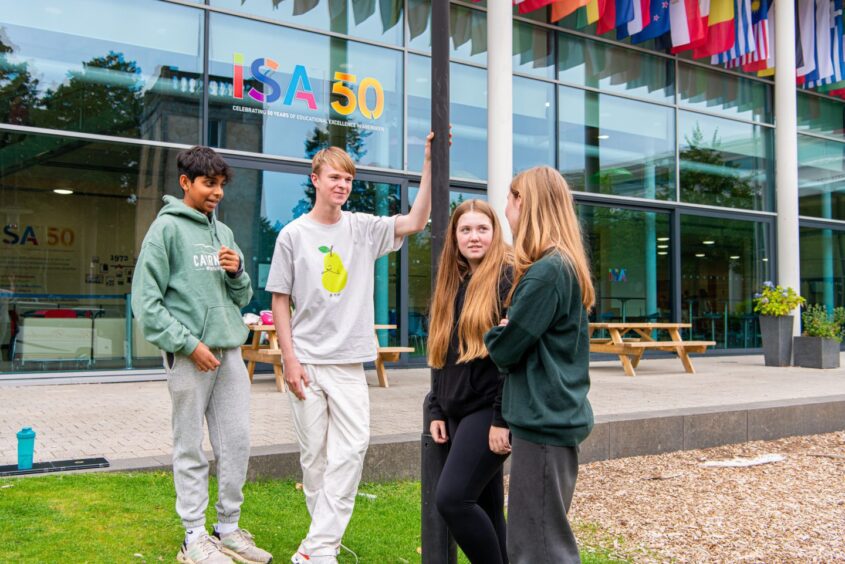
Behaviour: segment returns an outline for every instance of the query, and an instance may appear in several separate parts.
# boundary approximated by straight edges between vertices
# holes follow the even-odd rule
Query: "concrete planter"
[[[829,339],[818,337],[801,336],[794,338],[794,364],[801,367],[822,369],[839,368],[840,364],[840,349],[839,342],[833,339]]]
[[[760,323],[765,365],[782,367],[791,366],[793,338],[793,316],[768,316],[760,315]]]

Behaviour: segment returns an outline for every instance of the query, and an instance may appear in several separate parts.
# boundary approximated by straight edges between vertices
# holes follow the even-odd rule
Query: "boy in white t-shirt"
[[[374,337],[374,263],[378,258],[400,248],[404,237],[424,230],[431,211],[431,142],[434,135],[428,134],[422,176],[416,201],[407,215],[383,217],[340,210],[349,197],[355,173],[354,163],[345,151],[334,147],[322,150],[313,158],[311,179],[317,196],[312,210],[284,227],[277,240],[265,290],[273,293],[272,312],[284,363],[285,379],[289,388],[294,427],[298,438],[306,502],[312,521],[307,535],[290,560],[294,563],[335,563],[344,532],[351,516],[369,440],[369,396],[362,363],[376,359],[377,352]],[[296,309],[291,317],[291,301]]]

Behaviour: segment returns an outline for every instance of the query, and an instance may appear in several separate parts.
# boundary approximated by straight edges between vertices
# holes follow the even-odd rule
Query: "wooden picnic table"
[[[684,341],[679,330],[692,327],[689,323],[612,322],[610,323],[589,323],[590,352],[615,354],[619,357],[627,376],[635,376],[635,370],[645,351],[650,349],[673,352],[679,357],[687,373],[696,373],[688,353],[704,353],[709,346],[715,346],[715,341]],[[667,331],[670,340],[658,340],[654,335],[661,330]],[[593,338],[594,332],[606,329],[608,337]],[[636,336],[625,336],[633,332]]]
[[[247,370],[251,383],[253,379],[256,363],[270,363],[273,367],[277,390],[284,393],[285,385],[281,354],[274,325],[255,324],[248,327],[254,333],[250,344],[242,346],[242,358],[247,361]],[[384,362],[397,362],[401,353],[412,352],[416,349],[412,347],[384,347],[380,346],[376,335],[377,355],[375,365],[380,387],[389,387],[386,370]],[[376,324],[373,331],[396,329],[397,325],[389,324]],[[261,343],[262,335],[266,335],[268,341],[266,345]]]

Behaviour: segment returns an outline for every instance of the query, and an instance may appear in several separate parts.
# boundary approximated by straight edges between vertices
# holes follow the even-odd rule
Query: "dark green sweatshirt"
[[[526,441],[557,446],[576,446],[587,437],[593,427],[593,414],[587,395],[590,385],[588,368],[589,358],[588,317],[582,302],[580,287],[574,273],[555,252],[546,255],[531,266],[518,283],[508,313],[508,325],[493,327],[484,337],[491,358],[506,375],[502,404],[502,414],[514,435]]]

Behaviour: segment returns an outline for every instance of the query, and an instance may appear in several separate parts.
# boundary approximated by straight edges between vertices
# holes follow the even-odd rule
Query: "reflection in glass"
[[[0,122],[39,127],[183,143],[197,143],[200,138],[200,107],[202,84],[202,11],[192,8],[145,0],[118,5],[108,0],[93,0],[70,4],[34,0],[26,3],[7,3],[0,14]]]
[[[845,103],[805,93],[799,91],[797,97],[797,125],[799,131],[805,131],[828,136],[845,142]]]
[[[801,227],[800,232],[800,262],[801,282],[800,295],[806,299],[808,304],[823,304],[830,309],[845,306],[845,252],[845,231]]]
[[[558,33],[558,80],[580,86],[598,88],[606,92],[618,92],[651,100],[669,103],[674,103],[674,65],[672,59],[655,56],[564,33]]]
[[[461,59],[481,64],[486,64],[487,58],[487,26],[486,13],[481,11],[458,5],[450,5],[450,25],[451,43],[450,58]],[[427,52],[431,52],[431,0],[409,0],[408,15],[410,38],[408,46],[412,49]]]
[[[553,40],[553,34],[544,28],[518,21],[514,21],[513,30],[513,71],[534,75],[550,79],[555,79]]]
[[[3,224],[0,251],[0,372],[22,372],[162,366],[158,349],[145,342],[132,318],[129,298],[133,270],[142,239],[161,206],[162,194],[181,194],[176,173],[175,150],[98,142],[51,136],[7,134],[0,152],[0,218]]]
[[[705,111],[722,113],[729,117],[737,117],[756,122],[773,123],[772,86],[763,82],[696,66],[679,63],[678,82],[679,103],[684,106]]]
[[[333,32],[401,46],[403,39],[403,0],[290,0],[286,1],[258,0],[211,0],[211,5],[281,21],[303,27]]]
[[[554,110],[554,85],[550,83],[527,79],[519,77],[513,77],[513,165],[514,173],[538,165],[555,166],[555,150],[554,143],[555,133]]]
[[[212,13],[210,39],[210,138],[216,146],[247,151],[310,159],[322,147],[337,146],[344,148],[358,164],[402,169],[403,89],[401,52],[331,37]]]
[[[690,335],[693,340],[715,340],[718,348],[752,348],[760,346],[757,314],[753,312],[753,296],[766,280],[771,280],[769,231],[767,224],[750,221],[682,215],[681,220],[682,321],[691,323]]]
[[[283,173],[236,167],[234,178],[227,187],[226,194],[219,211],[220,217],[236,234],[238,243],[245,258],[244,268],[252,278],[255,292],[253,300],[245,310],[257,312],[271,307],[271,294],[264,291],[277,236],[286,224],[311,211],[315,196],[315,190],[308,174]],[[381,216],[394,215],[400,212],[400,185],[360,180],[354,180],[350,197],[343,209],[347,211],[362,212]],[[398,324],[397,309],[399,254],[392,253],[377,260],[375,264],[375,282],[374,291],[376,324]],[[389,332],[389,336],[379,335],[386,340],[381,345],[399,345],[398,329]]]
[[[670,257],[669,214],[598,206],[578,205],[578,214],[588,241],[588,248],[596,293],[596,304],[592,316],[593,322],[646,321],[650,322],[671,321],[672,315],[670,276]]]
[[[415,352],[410,356],[425,359],[428,325],[428,311],[431,294],[431,233],[429,224],[424,231],[408,238],[408,282],[409,294],[408,317],[408,345],[415,347]],[[463,202],[470,199],[486,200],[486,194],[480,193],[450,191],[450,213]],[[409,188],[409,204],[413,204],[419,188]]]
[[[574,190],[665,200],[674,198],[674,133],[673,110],[665,107],[566,87],[558,87],[559,121],[559,169]]]
[[[453,141],[450,151],[450,177],[474,179],[487,179],[487,117],[486,70],[453,63],[450,66],[450,119],[452,126]],[[430,58],[408,54],[408,170],[421,171],[425,140],[431,126],[431,105]]]
[[[845,219],[845,143],[798,135],[798,150],[799,214],[828,219]]]
[[[774,156],[773,129],[681,111],[679,115],[679,140],[681,200],[685,202],[744,209],[769,210],[773,208]]]

